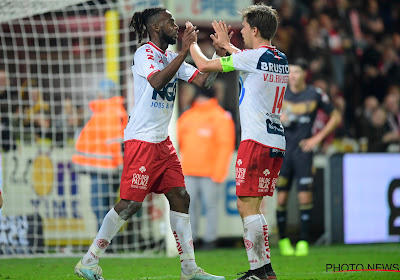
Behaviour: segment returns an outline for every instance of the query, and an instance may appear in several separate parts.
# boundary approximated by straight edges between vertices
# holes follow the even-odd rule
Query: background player
[[[230,43],[226,23],[213,21],[213,26],[216,34],[211,36],[215,44],[231,53],[231,56],[210,60],[205,57],[197,44],[192,44],[190,48],[191,54],[197,66],[201,71],[208,72],[216,71],[225,72],[240,70],[244,72],[240,78],[243,82],[239,99],[239,105],[242,135],[236,163],[236,189],[238,209],[243,221],[244,231],[243,236],[251,269],[238,279],[277,279],[271,265],[267,223],[260,209],[261,203],[264,196],[272,196],[283,159],[285,148],[285,141],[283,127],[280,122],[281,108],[287,82],[289,70],[286,56],[270,44],[277,30],[278,24],[278,16],[276,10],[263,4],[248,6],[242,13],[243,25],[241,32],[245,45],[250,49],[241,51]]]
[[[196,265],[191,230],[188,212],[190,198],[186,191],[181,166],[174,148],[168,136],[168,125],[172,115],[178,78],[202,86],[210,86],[217,75],[202,74],[194,67],[183,62],[189,51],[189,47],[196,37],[196,32],[192,25],[185,29],[182,41],[182,51],[178,54],[166,50],[168,46],[177,42],[179,28],[170,12],[163,8],[158,7],[146,9],[133,15],[131,25],[137,33],[140,43],[145,26],[151,41],[145,44],[136,51],[132,63],[132,69],[134,80],[134,106],[130,113],[129,120],[124,135],[124,165],[121,179],[120,202],[106,214],[101,227],[93,243],[86,254],[78,263],[75,268],[75,273],[79,276],[88,279],[102,279],[102,271],[98,264],[100,258],[114,237],[127,219],[139,210],[146,195],[151,192],[165,194],[170,204],[170,215],[171,227],[177,242],[177,246],[181,262],[181,274],[180,279],[226,279],[223,277],[210,275]]]
[[[307,68],[307,64],[306,60],[302,58],[298,58],[290,65],[289,86],[286,91],[283,106],[283,111],[281,120],[285,128],[285,133],[287,145],[286,149],[286,153],[277,185],[278,195],[277,218],[280,237],[279,246],[282,255],[292,255],[303,256],[308,254],[308,243],[311,211],[313,206],[312,197],[312,188],[313,178],[311,169],[312,167],[312,151],[341,121],[341,115],[329,101],[328,96],[320,89],[310,85],[307,85],[305,80]],[[294,250],[289,239],[286,234],[286,220],[288,195],[293,177],[296,179],[300,209],[300,239],[296,246],[296,253]],[[312,135],[312,129],[318,108],[324,111],[331,117],[324,128],[314,135]]]

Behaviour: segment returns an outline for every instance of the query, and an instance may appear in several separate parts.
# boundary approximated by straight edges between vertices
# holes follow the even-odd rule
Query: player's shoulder
[[[313,85],[309,85],[309,90],[324,102],[327,103],[331,102],[330,101],[328,94],[322,89]]]
[[[152,46],[146,43],[147,44],[144,44],[137,49],[134,54],[135,58],[145,57],[146,52],[147,53],[149,54],[153,52],[153,50]]]
[[[176,56],[179,54],[176,52],[172,51],[168,49],[167,49],[165,53],[167,57],[168,56]]]
[[[324,93],[324,91],[320,88],[313,85],[308,85],[307,90],[318,95],[323,95]]]

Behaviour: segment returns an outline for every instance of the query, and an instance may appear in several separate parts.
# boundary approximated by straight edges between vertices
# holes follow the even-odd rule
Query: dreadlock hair
[[[166,8],[162,7],[154,7],[145,9],[141,12],[135,12],[131,20],[130,25],[129,27],[133,27],[139,37],[138,39],[139,43],[141,42],[144,36],[144,28],[145,26],[147,30],[147,26],[150,21],[151,17],[161,12],[166,11]]]

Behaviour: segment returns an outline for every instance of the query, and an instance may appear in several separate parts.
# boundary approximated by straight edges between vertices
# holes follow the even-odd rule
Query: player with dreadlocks
[[[143,39],[145,28],[151,40],[136,50],[132,64],[132,68],[134,83],[134,106],[130,113],[129,119],[124,136],[124,165],[121,177],[120,194],[121,199],[106,215],[94,241],[88,251],[75,267],[74,272],[79,276],[89,280],[102,279],[102,270],[98,264],[100,258],[114,237],[126,221],[141,208],[144,199],[148,193],[163,193],[168,199],[170,206],[170,216],[171,228],[176,239],[181,265],[180,280],[224,280],[223,276],[215,276],[207,273],[196,265],[190,222],[188,211],[190,199],[186,190],[181,166],[175,149],[168,135],[168,126],[172,115],[178,79],[204,87],[210,87],[215,79],[216,75],[202,73],[194,67],[184,62],[192,43],[197,41],[197,30],[193,25],[187,23],[182,40],[182,48],[179,54],[167,50],[169,45],[177,43],[179,28],[170,12],[163,7],[147,8],[141,12],[136,12],[133,16],[130,26],[134,28],[138,36],[139,42]],[[224,55],[226,51],[217,47],[218,54]]]

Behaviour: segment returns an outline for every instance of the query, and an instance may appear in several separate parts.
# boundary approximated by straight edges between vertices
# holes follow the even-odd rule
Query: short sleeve
[[[330,115],[334,109],[334,107],[332,103],[331,103],[328,95],[319,88],[315,88],[316,91],[319,95],[319,102],[318,107],[323,110],[326,114]]]
[[[138,74],[139,75],[147,79],[153,74],[157,72],[161,71],[160,63],[154,50],[150,47],[144,46],[146,47],[141,48],[137,50],[134,56],[134,60],[133,62],[135,67]]]
[[[184,61],[178,70],[178,78],[187,82],[191,83],[195,77],[196,77],[199,72],[199,70],[193,66],[185,62]]]
[[[248,72],[254,72],[254,68],[255,70],[256,68],[253,61],[254,57],[259,57],[259,55],[255,53],[254,54],[255,50],[251,50],[247,49],[231,54],[232,59],[232,63],[235,70],[238,70]]]

